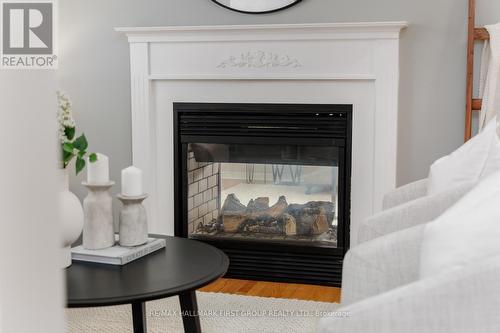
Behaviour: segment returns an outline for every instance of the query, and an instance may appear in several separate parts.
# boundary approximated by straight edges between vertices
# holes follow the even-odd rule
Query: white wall
[[[46,332],[57,333],[63,331],[63,272],[59,265],[59,254],[60,238],[56,216],[57,209],[56,202],[57,139],[56,116],[57,108],[55,92],[56,88],[55,71],[0,70],[0,279],[0,332],[30,333],[37,332]]]
[[[130,85],[128,45],[124,36],[113,31],[115,26],[149,26],[327,22],[407,20],[411,25],[402,36],[401,92],[399,141],[398,180],[400,184],[426,176],[429,164],[437,158],[451,151],[462,143],[464,122],[467,11],[466,1],[448,0],[349,0],[304,0],[298,5],[281,12],[263,15],[249,15],[229,11],[208,0],[65,0],[61,2],[61,76],[60,85],[73,97],[78,124],[88,135],[92,147],[111,156],[111,177],[119,181],[119,170],[131,163],[130,106]],[[481,0],[478,9],[480,23],[500,21],[500,2],[496,0]],[[82,196],[85,190],[74,179],[72,188]]]

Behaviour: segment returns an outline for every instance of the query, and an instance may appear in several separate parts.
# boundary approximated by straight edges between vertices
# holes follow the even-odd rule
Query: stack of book
[[[159,250],[165,247],[166,245],[165,239],[148,238],[148,242],[143,245],[132,247],[125,247],[118,245],[113,246],[109,248],[97,250],[90,250],[84,249],[82,245],[72,248],[72,260],[98,263],[114,265],[124,265],[130,262],[145,256],[151,253]]]

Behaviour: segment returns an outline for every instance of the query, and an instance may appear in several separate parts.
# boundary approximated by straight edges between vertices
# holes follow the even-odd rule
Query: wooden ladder
[[[465,134],[464,138],[466,142],[472,137],[472,113],[476,111],[480,111],[482,107],[482,99],[478,99],[474,98],[473,93],[474,67],[474,46],[476,41],[485,41],[490,39],[488,31],[484,28],[479,28],[475,26],[476,0],[469,0],[468,35],[467,64],[467,73],[466,98]]]

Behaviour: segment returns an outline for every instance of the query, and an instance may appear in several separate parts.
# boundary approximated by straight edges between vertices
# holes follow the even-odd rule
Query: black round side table
[[[122,266],[116,266],[75,261],[66,271],[67,287],[67,307],[90,307],[128,304],[132,304],[133,326],[133,331],[138,333],[147,332],[146,324],[145,302],[157,299],[178,295],[183,316],[183,323],[185,332],[201,332],[195,290],[212,282],[225,274],[228,268],[229,260],[223,252],[209,245],[189,239],[166,236],[150,235],[153,237],[166,239],[166,248],[160,250]]]

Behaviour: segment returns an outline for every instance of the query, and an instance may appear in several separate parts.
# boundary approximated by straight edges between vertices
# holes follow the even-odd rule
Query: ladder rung
[[[489,40],[490,38],[489,32],[488,32],[486,28],[475,28],[474,31],[474,39],[477,40]]]
[[[472,102],[472,110],[475,111],[480,111],[482,108],[482,99],[473,99]]]

